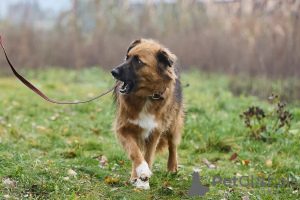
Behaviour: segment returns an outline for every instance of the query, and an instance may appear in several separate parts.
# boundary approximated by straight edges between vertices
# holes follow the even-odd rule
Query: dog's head
[[[125,61],[120,65],[112,70],[111,72],[114,78],[123,82],[123,84],[118,91],[122,94],[127,94],[134,93],[137,95],[145,96],[160,92],[166,89],[167,85],[174,81],[176,77],[173,67],[174,63],[176,60],[176,56],[173,54],[166,48],[157,42],[152,40],[140,39],[133,42],[128,48]]]

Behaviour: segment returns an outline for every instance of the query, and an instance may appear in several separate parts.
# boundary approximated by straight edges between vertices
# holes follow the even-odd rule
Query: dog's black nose
[[[120,74],[120,70],[116,68],[112,70],[111,73],[113,77],[117,78]]]

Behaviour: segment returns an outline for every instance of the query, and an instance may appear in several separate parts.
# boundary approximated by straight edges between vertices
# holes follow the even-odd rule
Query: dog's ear
[[[157,59],[158,67],[159,69],[164,70],[168,67],[172,67],[174,62],[176,58],[173,54],[166,50],[161,50],[159,51],[158,51],[157,55]]]
[[[141,43],[141,39],[136,39],[138,40],[133,41],[128,48],[127,53],[128,54],[130,50],[138,44]]]

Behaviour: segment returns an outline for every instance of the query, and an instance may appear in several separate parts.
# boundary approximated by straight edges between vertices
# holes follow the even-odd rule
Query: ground
[[[199,172],[200,180],[204,185],[209,186],[209,192],[203,197],[190,197],[190,199],[239,199],[248,197],[250,199],[298,199],[298,187],[270,187],[266,185],[262,187],[256,185],[247,187],[237,186],[228,187],[221,184],[213,185],[213,176],[219,176],[225,178],[239,177],[243,175],[258,177],[287,178],[295,178],[300,185],[299,141],[300,137],[300,113],[299,102],[293,102],[288,105],[294,117],[290,133],[283,136],[272,142],[257,141],[249,138],[243,120],[239,118],[239,114],[251,105],[258,105],[267,110],[272,106],[267,101],[259,100],[255,97],[235,96],[228,90],[228,77],[215,74],[204,74],[198,71],[183,73],[182,78],[185,104],[187,113],[182,141],[178,151],[180,168],[176,174],[171,174],[166,171],[167,152],[157,156],[154,165],[153,175],[150,181],[151,190],[137,190],[129,183],[131,164],[114,135],[111,127],[115,114],[115,108],[111,94],[90,103],[78,105],[58,105],[47,102],[28,89],[13,77],[0,79],[0,199],[157,199],[175,199],[188,198],[187,192],[192,182],[192,176],[183,176],[190,173],[194,170]],[[57,100],[86,100],[103,92],[113,85],[114,81],[109,74],[98,68],[92,68],[79,71],[57,69],[23,72],[39,88],[49,96]],[[217,167],[211,170],[203,161],[204,157]],[[238,154],[236,161],[228,161],[234,153]],[[184,181],[184,192],[183,187],[182,177]]]

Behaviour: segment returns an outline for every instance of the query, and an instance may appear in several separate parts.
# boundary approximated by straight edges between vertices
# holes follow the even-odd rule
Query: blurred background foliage
[[[126,50],[131,41],[138,38],[154,38],[169,47],[179,58],[179,64],[182,70],[198,69],[206,72],[223,73],[229,75],[229,85],[232,92],[237,95],[254,95],[265,98],[273,92],[283,95],[282,99],[286,101],[300,99],[300,18],[300,0],[171,0],[146,0],[142,1],[132,0],[64,0],[69,5],[57,12],[51,12],[51,4],[49,10],[42,7],[39,0],[31,0],[29,1],[12,1],[7,10],[6,14],[1,14],[0,25],[1,35],[6,45],[7,51],[13,62],[18,68],[27,69],[47,68],[55,66],[76,69],[94,66],[100,66],[107,70],[111,69],[121,63],[125,56]],[[0,55],[1,74],[6,75],[10,73],[3,55]]]

